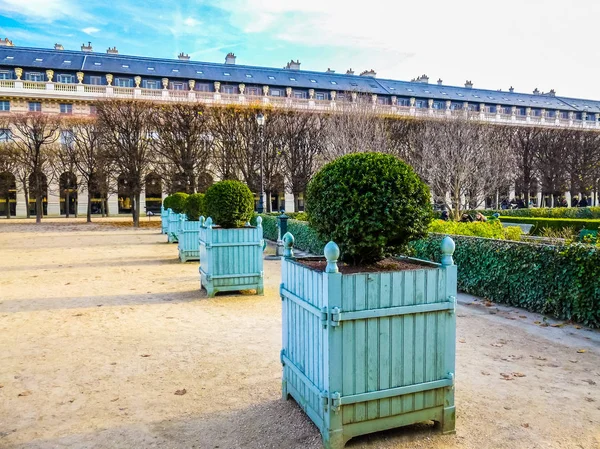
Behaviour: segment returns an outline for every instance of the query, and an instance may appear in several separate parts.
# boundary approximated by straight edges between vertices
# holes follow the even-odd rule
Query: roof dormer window
[[[230,76],[232,75],[228,72],[224,72],[223,75],[226,76]]]
[[[129,68],[129,65],[127,64],[122,64],[122,68]]]
[[[314,79],[310,79],[310,82],[312,83],[316,83],[318,82]]]
[[[13,60],[14,58],[14,56],[6,56],[5,60],[6,59],[9,60]]]
[[[41,58],[37,58],[36,57],[35,62],[43,62],[43,59]]]
[[[252,78],[252,75],[250,74],[246,74],[246,76],[245,74],[246,78]]]
[[[95,62],[94,65],[97,66],[101,66],[101,63],[99,62]]]
[[[337,82],[335,81],[330,81],[332,85],[337,85]]]
[[[147,70],[149,71],[153,71],[156,69],[153,67],[148,67]]]
[[[203,75],[203,71],[197,70],[196,73],[201,75],[202,73]]]
[[[276,79],[275,76],[271,76],[273,75],[267,77],[271,80],[275,80]]]
[[[64,60],[63,63],[66,64],[71,64],[71,61],[69,60]]]
[[[296,78],[292,77],[290,77],[289,80],[292,81],[296,81]]]
[[[179,71],[179,69],[172,69],[173,74],[174,73],[178,73]]]

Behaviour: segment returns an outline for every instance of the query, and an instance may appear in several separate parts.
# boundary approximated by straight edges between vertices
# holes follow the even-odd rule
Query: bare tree
[[[197,174],[206,170],[210,163],[210,158],[214,139],[211,134],[209,113],[207,107],[200,103],[189,104],[177,103],[172,105],[162,105],[158,107],[154,115],[152,124],[157,134],[153,141],[154,147],[154,156],[153,165],[163,179],[170,183],[172,178],[177,177],[178,183],[184,186],[186,193],[195,193],[197,189]]]
[[[238,174],[235,159],[235,154],[237,142],[237,133],[236,128],[238,123],[237,112],[241,109],[233,106],[216,107],[211,110],[211,134],[214,140],[212,148],[213,150],[212,159],[214,171],[218,177],[224,180],[234,180],[238,179]]]
[[[153,116],[155,109],[154,105],[134,100],[108,100],[97,103],[98,125],[102,134],[107,157],[111,161],[127,182],[132,206],[133,223],[134,227],[139,227],[140,207],[140,199],[145,177],[149,170],[152,160],[152,141],[154,137]]]
[[[0,142],[0,200],[4,201],[6,206],[5,215],[8,220],[10,217],[10,211],[11,191],[13,188],[13,183],[16,183],[16,173],[18,169],[18,166],[13,153],[13,145],[8,140],[9,136],[7,134],[5,137],[7,141]]]
[[[58,139],[61,126],[61,118],[55,115],[38,113],[29,113],[25,114],[12,114],[8,120],[14,129],[10,137],[14,144],[14,153],[15,159],[24,172],[30,173],[33,184],[32,188],[36,201],[36,224],[41,222],[43,207],[43,192],[45,184],[45,173],[50,172],[52,152],[52,147]]]
[[[537,182],[535,174],[535,162],[538,137],[544,128],[532,127],[514,127],[512,132],[511,147],[514,152],[517,167],[516,190],[524,194],[524,202],[527,208],[530,201],[531,193]]]
[[[70,158],[73,162],[81,176],[83,181],[84,187],[88,194],[86,221],[91,223],[92,207],[92,196],[94,191],[100,191],[102,199],[102,203],[101,209],[106,212],[106,198],[108,193],[106,183],[102,181],[110,170],[111,164],[105,154],[103,145],[102,131],[95,117],[80,118],[69,120],[71,135],[70,145],[66,148],[70,153]]]

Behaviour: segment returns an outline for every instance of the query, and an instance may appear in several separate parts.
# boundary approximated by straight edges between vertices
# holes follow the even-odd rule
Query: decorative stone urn
[[[214,84],[214,88],[216,93],[219,93],[220,91],[220,89],[221,83],[217,81],[215,81]]]
[[[192,91],[194,90],[196,81],[194,80],[189,80],[188,83],[189,90]]]
[[[78,71],[80,72],[76,72],[76,76],[79,84],[82,84],[84,79],[84,72]]]
[[[286,90],[286,96],[289,98],[291,98],[292,94],[292,89],[291,87],[287,87]]]
[[[240,95],[244,95],[245,87],[246,87],[244,83],[240,83],[239,86],[238,85]]]
[[[108,86],[112,86],[113,79],[113,75],[111,74],[107,74],[105,75],[107,83]]]
[[[135,87],[138,88],[139,88],[142,80],[141,76],[136,76],[134,77]]]
[[[44,73],[46,73],[47,81],[49,82],[53,82],[54,71],[49,69]]]
[[[163,88],[163,89],[167,89],[168,88],[169,80],[169,79],[165,77],[166,78],[162,78],[161,80]]]
[[[449,236],[442,240],[442,264],[407,258],[400,259],[420,265],[413,270],[369,272],[341,274],[338,267],[339,247],[331,241],[323,248],[327,267],[322,271],[303,264],[303,259],[293,257],[293,236],[288,232],[283,238],[284,244],[280,293],[282,301],[282,342],[281,361],[283,366],[282,387],[283,398],[293,397],[319,429],[326,449],[341,449],[349,439],[361,435],[431,420],[440,423],[441,433],[455,433],[455,409],[454,402],[457,271],[452,259],[455,246]]]
[[[269,87],[268,85],[264,85],[262,89],[263,89],[263,95],[266,96],[268,95],[269,91]]]
[[[17,67],[14,69],[16,77],[17,80],[21,80],[22,75],[23,73],[23,69],[19,67]]]

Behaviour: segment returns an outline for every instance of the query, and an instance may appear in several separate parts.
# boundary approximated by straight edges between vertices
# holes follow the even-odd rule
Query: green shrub
[[[528,208],[518,209],[496,210],[486,209],[488,210],[466,211],[469,212],[480,212],[486,216],[490,216],[496,212],[503,216],[517,217],[562,218],[584,218],[600,219],[600,207],[585,207],[581,208],[577,207],[572,208],[559,207],[555,208]]]
[[[358,153],[344,156],[324,166],[313,178],[309,184],[306,195],[307,216],[311,226],[321,241],[334,240],[340,248],[342,260],[352,264],[376,262],[389,255],[401,253],[409,241],[425,235],[432,216],[429,190],[410,166],[394,156],[377,153]]]
[[[228,228],[243,227],[251,218],[253,214],[254,204],[254,196],[248,187],[240,181],[227,180],[215,183],[206,191],[204,199],[206,215],[212,218],[215,224]]]
[[[200,193],[195,193],[189,195],[186,200],[185,205],[184,211],[189,221],[198,221],[200,216],[204,215],[204,194]]]
[[[188,193],[178,192],[171,196],[170,207],[174,213],[185,213],[185,206]]]
[[[598,230],[600,226],[600,219],[585,219],[563,218],[522,217],[510,216],[501,216],[500,221],[508,223],[517,223],[532,224],[534,225],[529,233],[532,235],[542,235],[543,229],[545,228],[557,230],[565,228],[570,228],[574,234],[578,233],[581,229]]]
[[[303,221],[288,219],[288,231],[293,234],[295,239],[294,248],[303,251],[309,252],[316,255],[322,255],[324,247],[327,242],[320,240],[317,235],[314,229],[312,229],[308,223]],[[276,241],[278,237],[278,226],[277,219],[274,215],[268,214],[261,214],[263,229],[263,234],[266,239]],[[257,214],[252,219],[251,223],[255,226]]]
[[[554,315],[557,319],[574,320],[593,327],[600,327],[600,247],[582,244],[562,245],[541,245],[463,236],[453,236],[457,246],[454,255],[455,262],[458,267],[458,286],[461,291],[502,303],[525,308],[531,311]],[[415,257],[440,262],[440,242],[444,235],[430,234],[427,238],[411,243]]]
[[[458,235],[464,235],[481,237],[499,239],[504,239],[519,240],[522,232],[519,227],[510,227],[504,228],[499,220],[491,220],[487,222],[461,222],[437,220],[433,220],[428,228],[429,232],[438,233]]]
[[[172,202],[172,195],[168,195],[168,196],[164,198],[163,203],[163,208],[166,210],[170,208],[171,208]]]

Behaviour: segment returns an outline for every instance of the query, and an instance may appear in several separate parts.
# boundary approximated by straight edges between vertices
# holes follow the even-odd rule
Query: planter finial
[[[450,266],[454,264],[453,259],[453,254],[455,250],[455,243],[449,236],[445,236],[441,243],[441,250],[442,254],[441,261],[442,266]]]
[[[205,222],[205,227],[208,228],[212,228],[212,226],[213,222],[211,217],[208,217]]]
[[[258,228],[262,227],[262,221],[263,221],[262,217],[258,216],[256,220],[257,226]]]
[[[324,250],[324,254],[327,260],[327,264],[325,272],[330,273],[335,273],[339,272],[337,264],[338,259],[340,254],[340,250],[338,246],[335,242],[331,241],[325,245]]]
[[[283,257],[285,258],[289,258],[293,257],[293,247],[295,239],[294,239],[293,235],[289,232],[287,232],[283,237],[283,246],[284,244]]]
[[[199,219],[200,227],[203,227],[204,226],[205,218],[204,216],[200,216]]]

